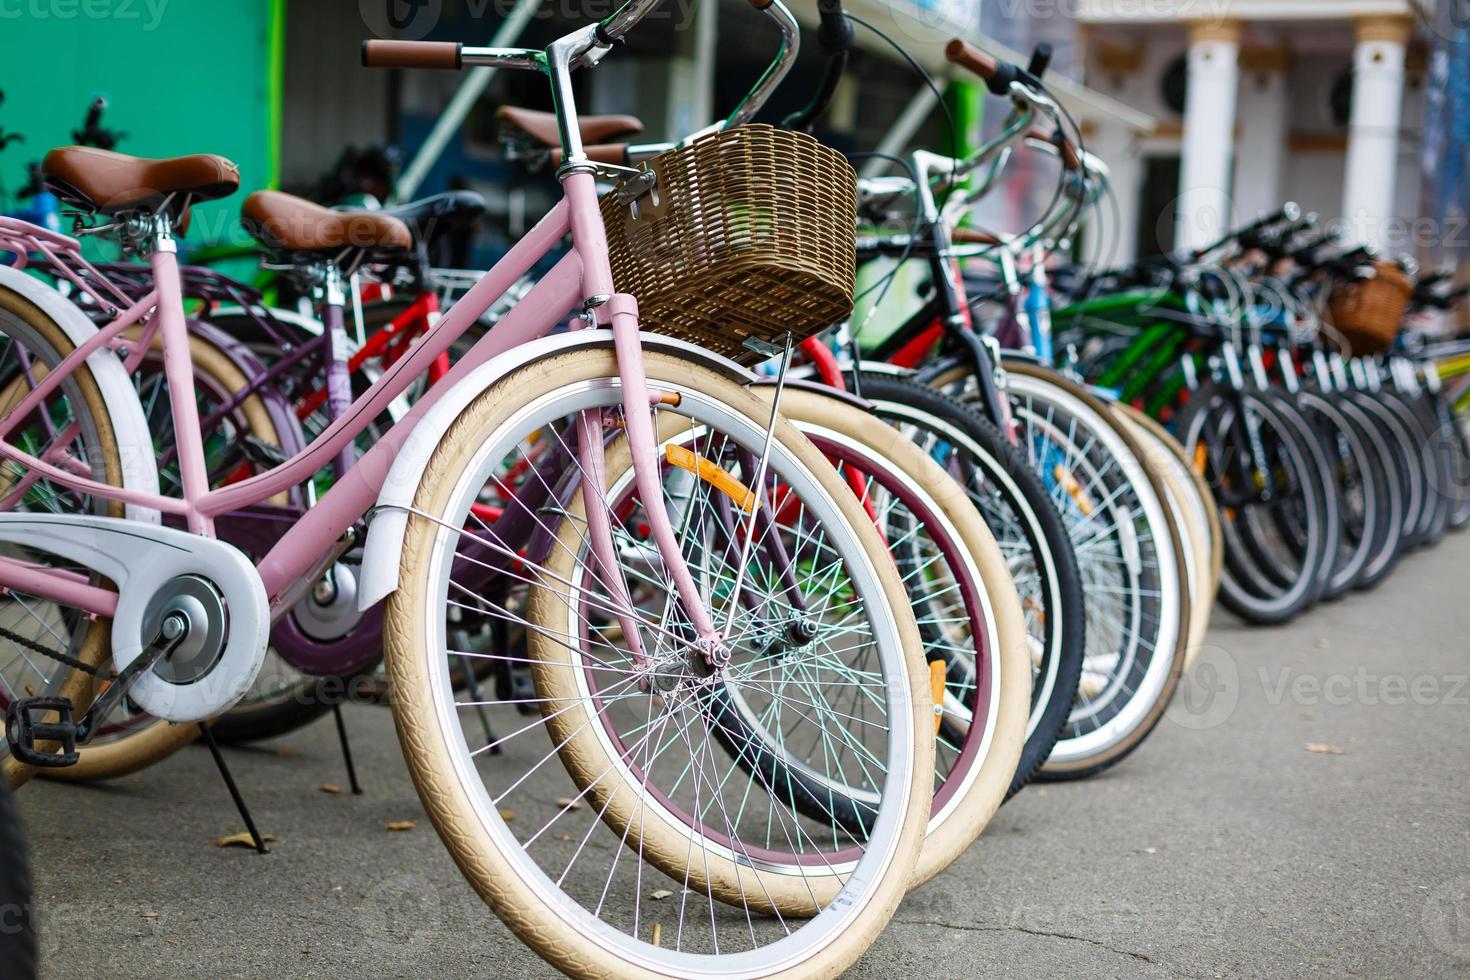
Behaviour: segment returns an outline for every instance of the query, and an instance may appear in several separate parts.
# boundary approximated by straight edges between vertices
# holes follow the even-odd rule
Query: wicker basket
[[[638,299],[642,328],[684,339],[745,363],[765,357],[745,344],[749,338],[780,344],[789,331],[797,342],[847,317],[853,306],[855,267],[856,175],[843,156],[808,136],[758,124],[703,136],[687,146],[660,154],[648,163],[658,179],[654,190],[628,203],[616,190],[601,199],[615,284]]]
[[[1339,284],[1333,291],[1330,302],[1333,327],[1347,340],[1353,355],[1377,353],[1390,347],[1400,331],[1409,300],[1413,291],[1413,282],[1396,264],[1379,259],[1375,264],[1376,274],[1368,280]]]

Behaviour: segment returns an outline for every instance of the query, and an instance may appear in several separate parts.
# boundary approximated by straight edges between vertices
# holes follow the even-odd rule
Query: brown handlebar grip
[[[458,70],[462,67],[462,54],[463,44],[458,42],[445,42],[375,39],[364,41],[362,45],[362,63],[365,67],[382,68],[430,69]]]
[[[945,49],[946,58],[951,62],[967,69],[983,79],[990,79],[998,69],[998,64],[995,59],[962,39],[954,38],[947,43]]]
[[[952,241],[959,244],[974,244],[996,246],[1003,244],[999,237],[991,233],[978,229],[962,227],[956,227],[951,230],[950,235]]]
[[[1065,169],[1069,171],[1078,171],[1082,169],[1081,159],[1073,143],[1062,134],[1049,135],[1039,130],[1030,130],[1027,138],[1052,145],[1056,149]]]
[[[597,144],[584,147],[584,152],[588,159],[594,162],[622,166],[626,166],[628,158],[628,144],[624,143],[614,144]],[[552,163],[558,167],[563,162],[564,154],[560,148],[552,152]]]

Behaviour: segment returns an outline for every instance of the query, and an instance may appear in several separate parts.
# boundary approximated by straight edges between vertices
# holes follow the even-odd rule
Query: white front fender
[[[398,587],[400,559],[409,511],[429,461],[451,425],[477,397],[516,370],[542,359],[576,349],[612,348],[612,330],[603,328],[578,330],[549,335],[490,359],[444,393],[420,420],[391,465],[372,515],[362,563],[362,577],[358,587],[358,606],[364,610],[384,598]],[[641,338],[644,350],[665,351],[690,359],[744,384],[754,380],[753,374],[735,362],[691,344],[665,336],[646,333]]]
[[[159,481],[155,447],[138,395],[120,359],[111,349],[105,347],[88,356],[86,364],[97,384],[111,420],[121,459],[123,488],[158,495]],[[97,328],[81,309],[44,282],[8,266],[0,266],[0,286],[15,292],[37,307],[58,326],[72,343],[79,347],[98,332]],[[160,513],[154,509],[128,504],[125,512],[129,519],[156,524],[160,522]]]

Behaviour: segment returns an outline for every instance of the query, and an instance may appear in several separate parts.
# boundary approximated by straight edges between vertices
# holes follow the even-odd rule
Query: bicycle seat
[[[43,160],[42,173],[48,186],[65,202],[90,212],[108,214],[137,209],[157,210],[170,195],[186,195],[193,203],[221,198],[233,193],[239,187],[239,171],[235,164],[220,155],[202,154],[160,159],[146,159],[86,146],[69,146],[52,149]]]
[[[435,195],[373,213],[398,219],[410,228],[416,239],[423,240],[436,232],[470,225],[479,219],[486,211],[486,203],[481,194],[471,191],[452,191]]]
[[[295,252],[329,251],[349,247],[368,249],[408,249],[414,244],[408,225],[398,218],[382,212],[337,211],[289,194],[268,190],[255,192],[248,196],[242,208],[242,224],[250,234],[269,248]]]
[[[503,105],[498,111],[498,118],[515,127],[546,147],[559,148],[561,144],[557,118],[554,113],[531,110]],[[632,115],[579,116],[579,130],[584,144],[594,144],[607,142],[642,132],[645,124]]]

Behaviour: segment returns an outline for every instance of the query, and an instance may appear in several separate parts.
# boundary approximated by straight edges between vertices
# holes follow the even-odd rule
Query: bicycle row
[[[234,165],[210,154],[153,161],[84,145],[51,150],[38,175],[75,219],[74,234],[0,217],[1,383],[0,692],[6,711],[5,779],[106,780],[158,763],[193,740],[240,742],[276,737],[332,711],[325,681],[349,682],[389,700],[405,760],[428,815],[464,875],[507,926],[544,959],[570,975],[831,975],[873,943],[906,892],[941,872],[975,840],[1004,801],[1034,779],[1079,779],[1120,763],[1152,733],[1205,634],[1216,589],[1231,609],[1263,622],[1378,577],[1409,542],[1431,539],[1465,509],[1407,491],[1460,465],[1417,402],[1381,413],[1422,422],[1413,458],[1370,455],[1369,393],[1410,379],[1397,360],[1303,358],[1294,345],[1313,282],[1280,289],[1252,262],[1289,259],[1308,229],[1291,213],[1264,220],[1128,293],[1127,278],[1057,274],[1052,260],[1105,189],[1106,169],[1046,87],[1047,51],[1022,69],[954,40],[945,53],[1007,104],[1001,133],[961,159],[916,150],[889,176],[859,179],[845,157],[808,135],[839,82],[855,30],[836,0],[820,0],[825,75],[807,107],[773,127],[751,121],[794,61],[800,32],[780,0],[760,6],[781,35],[779,54],[728,119],[673,144],[628,144],[636,119],[578,115],[570,75],[607,57],[656,1],[637,0],[540,51],[374,39],[362,51],[366,66],[452,70],[481,65],[546,74],[557,111],[501,110],[510,146],[527,165],[554,165],[565,197],[487,273],[433,269],[429,244],[476,221],[484,202],[460,192],[381,210],[335,210],[267,189],[246,196],[240,217],[279,282],[311,300],[305,309],[274,308],[261,290],[179,260],[191,206],[238,190]],[[1030,227],[1010,235],[975,229],[969,215],[1020,152],[1055,158],[1059,193]],[[925,266],[924,303],[902,323],[878,324],[896,265]],[[1149,387],[1178,364],[1190,396],[1176,417]],[[1321,362],[1334,395],[1313,399],[1301,376]],[[89,260],[81,238],[119,245],[120,262]],[[1341,374],[1362,375],[1363,398],[1347,397]]]

